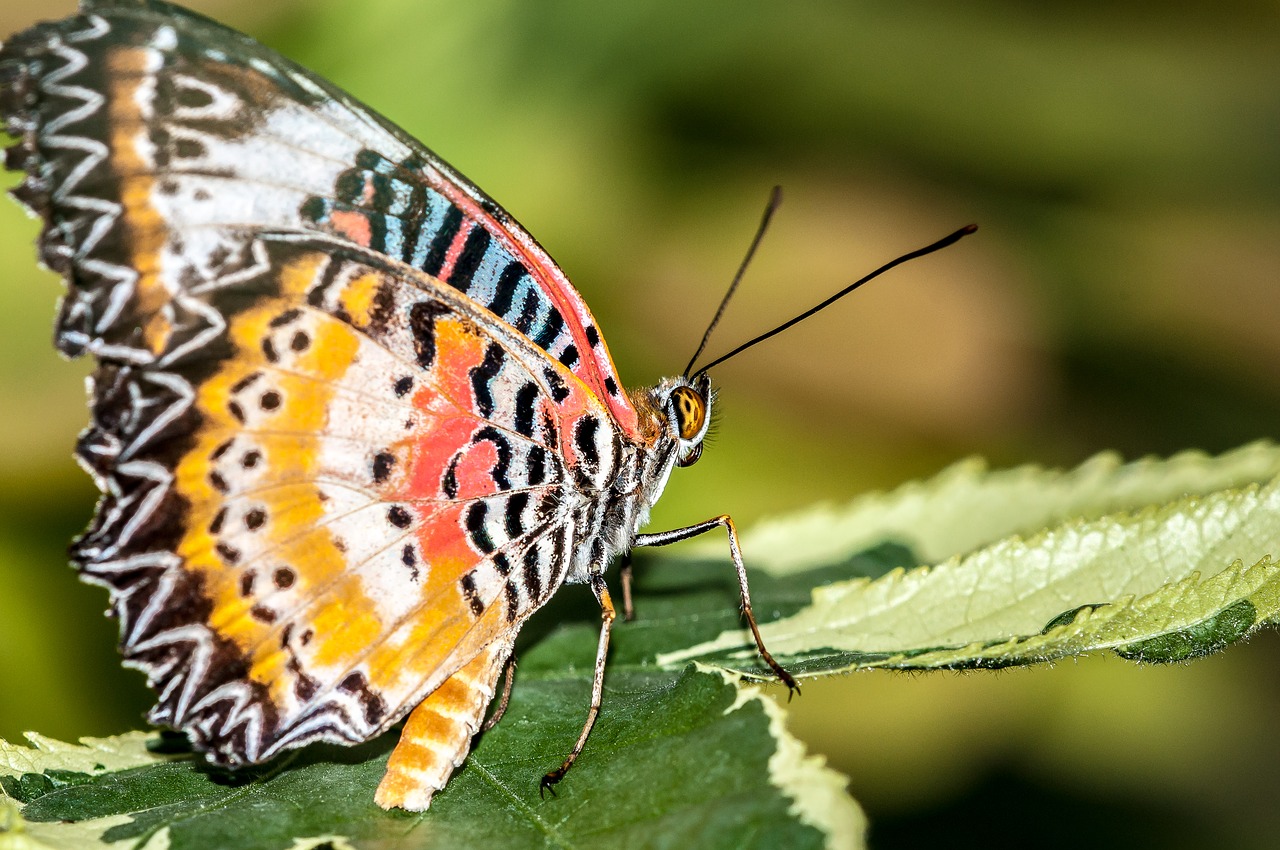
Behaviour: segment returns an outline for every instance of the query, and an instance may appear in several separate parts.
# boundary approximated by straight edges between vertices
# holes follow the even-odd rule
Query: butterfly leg
[[[481,728],[481,732],[487,732],[496,726],[503,717],[508,706],[513,684],[516,662],[514,652],[507,660],[504,670],[504,680],[503,691],[498,705],[494,712],[485,722]]]
[[[743,613],[754,638],[759,654],[774,673],[789,689],[789,696],[800,693],[800,687],[793,676],[775,661],[763,642],[752,608],[745,565],[741,553],[735,524],[727,514],[686,527],[658,533],[637,535],[632,546],[663,546],[695,537],[723,526],[727,531],[731,556],[737,573]]]
[[[629,552],[622,556],[620,574],[623,597],[623,618],[626,623],[635,620],[632,595],[632,587],[633,575],[631,555]]]
[[[602,623],[595,667],[591,703],[585,724],[575,745],[560,767],[546,774],[540,782],[540,796],[550,789],[555,794],[553,786],[563,779],[578,757],[584,746],[599,713],[601,705],[605,665],[611,629],[616,614],[602,574],[594,573],[591,578],[591,586],[602,609]]]

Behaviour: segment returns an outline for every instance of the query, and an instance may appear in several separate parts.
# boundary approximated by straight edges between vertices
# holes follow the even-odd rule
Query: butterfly
[[[94,519],[70,552],[84,579],[108,588],[125,663],[144,672],[158,696],[148,720],[182,731],[212,762],[231,767],[257,763],[310,742],[361,743],[406,720],[375,798],[380,806],[423,810],[465,757],[506,672],[505,706],[515,639],[523,623],[565,583],[586,583],[600,604],[602,620],[590,705],[581,735],[562,764],[542,777],[544,790],[559,782],[583,748],[599,709],[614,608],[605,580],[605,568],[638,546],[662,545],[725,529],[747,619],[765,663],[792,689],[797,683],[767,652],[756,628],[736,529],[728,515],[662,533],[640,533],[672,470],[699,459],[715,397],[705,369],[624,391],[590,309],[542,247],[503,209],[421,144],[353,98],[250,39],[184,9],[144,0],[83,0],[80,15],[18,33],[0,49],[0,113],[16,143],[5,165],[26,175],[14,195],[44,219],[38,255],[66,280],[55,343],[66,356],[95,356],[90,423],[75,452],[103,492]]]

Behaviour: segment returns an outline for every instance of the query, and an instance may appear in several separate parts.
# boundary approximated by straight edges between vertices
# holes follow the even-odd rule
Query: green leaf
[[[764,639],[777,659],[796,673],[815,674],[869,667],[926,668],[1006,667],[1108,649],[1138,661],[1174,661],[1216,651],[1280,614],[1280,568],[1272,561],[1280,546],[1280,449],[1257,443],[1215,459],[1191,452],[1165,461],[1146,460],[1123,466],[1111,455],[1099,456],[1068,474],[1029,468],[989,474],[976,461],[959,464],[928,483],[861,500],[842,512],[823,512],[824,535],[813,533],[813,515],[775,524],[743,542],[772,575],[801,580],[847,549],[887,537],[908,540],[918,553],[945,559],[933,566],[891,572],[873,581],[862,577],[815,588],[808,605],[762,627]],[[706,642],[659,656],[659,663],[674,667],[696,658],[746,675],[763,675],[748,633],[733,627]]]
[[[736,581],[723,537],[683,557],[660,549],[637,561],[636,620],[615,626],[602,712],[582,757],[551,799],[540,800],[537,780],[570,749],[586,713],[599,619],[588,591],[567,587],[526,627],[517,651],[520,663],[510,708],[425,813],[383,812],[371,802],[395,734],[354,748],[310,747],[267,765],[233,774],[148,751],[140,735],[64,746],[35,737],[36,748],[0,746],[0,786],[11,802],[0,847],[270,848],[660,846],[861,847],[865,823],[843,782],[784,730],[784,710],[739,677],[763,673],[740,621]],[[1176,661],[1217,650],[1280,615],[1280,572],[1272,560],[1280,540],[1280,448],[1257,444],[1215,459],[1196,454],[1124,465],[1107,455],[1066,473],[1029,468],[990,473],[977,462],[963,462],[928,482],[773,523],[743,537],[755,608],[770,648],[794,673],[813,675],[869,666],[912,668],[1002,667],[1106,649],[1138,661]]]
[[[68,784],[30,781],[69,764],[60,751],[26,751],[21,763],[2,771],[27,780],[24,796],[5,792],[22,802],[23,836],[55,848],[99,846],[194,848],[291,848],[329,842],[335,847],[458,847],[667,846],[685,841],[701,847],[859,847],[863,825],[860,811],[843,790],[844,780],[811,757],[783,730],[781,709],[753,689],[691,667],[675,673],[623,663],[610,670],[604,708],[585,755],[559,787],[559,798],[539,799],[538,779],[560,761],[576,736],[586,710],[595,624],[581,621],[562,629],[527,653],[506,717],[485,736],[427,813],[385,812],[373,805],[373,794],[396,735],[353,748],[314,746],[262,767],[230,774],[191,759],[151,759],[123,770],[95,771]]]

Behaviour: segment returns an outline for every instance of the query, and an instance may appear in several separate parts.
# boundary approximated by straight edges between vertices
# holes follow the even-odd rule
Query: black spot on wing
[[[313,677],[302,675],[296,681],[294,687],[295,696],[300,703],[308,703],[315,695],[319,688],[317,680]]]
[[[482,363],[469,371],[475,402],[475,410],[484,418],[490,417],[493,413],[495,402],[489,383],[497,376],[505,359],[505,352],[498,344],[489,344],[486,349]]]
[[[394,454],[384,451],[376,454],[372,462],[372,473],[374,481],[379,484],[384,483],[390,475],[391,471],[396,463],[396,458]]]
[[[362,706],[366,722],[372,725],[379,723],[386,713],[386,706],[384,700],[370,688],[368,682],[363,673],[358,671],[350,674],[339,683],[338,688],[343,691],[357,696]]]
[[[547,317],[534,338],[534,342],[540,347],[547,351],[559,335],[564,325],[563,317],[554,306],[549,309]]]
[[[518,589],[513,581],[507,581],[504,587],[507,605],[506,612],[506,616],[509,623],[514,623],[518,616],[519,612],[520,597]]]
[[[529,450],[526,460],[526,480],[528,484],[534,486],[544,483],[546,479],[546,450],[541,446],[535,445]]]
[[[448,466],[442,478],[441,485],[441,491],[447,498],[452,499],[456,498],[458,491],[457,466],[462,456],[461,451],[452,457]]]
[[[254,371],[247,374],[233,384],[230,390],[232,395],[238,395],[262,377],[261,371]]]
[[[549,567],[549,574],[553,583],[559,580],[564,571],[566,562],[566,553],[567,533],[564,525],[557,525],[551,535],[551,561]]]
[[[521,574],[530,599],[535,600],[540,600],[543,593],[543,586],[539,568],[539,548],[535,545],[527,548],[522,557]]]
[[[468,510],[465,519],[466,528],[471,541],[482,554],[489,554],[496,548],[486,526],[486,522],[488,511],[488,504],[484,501],[475,501]]]
[[[520,537],[524,533],[523,518],[523,513],[530,500],[529,494],[524,491],[513,493],[504,506],[504,512],[505,526],[508,537],[513,540]]]
[[[449,278],[448,283],[459,291],[466,292],[489,246],[491,239],[490,235],[484,228],[476,226],[469,232]]]
[[[478,617],[483,614],[484,608],[483,601],[478,597],[474,571],[466,573],[459,582],[462,593],[468,604],[471,612],[473,616]]]
[[[206,150],[203,144],[196,139],[184,137],[176,140],[173,147],[173,152],[176,157],[189,159],[194,158],[201,158],[205,156]]]
[[[273,328],[277,328],[290,323],[297,319],[301,314],[300,308],[291,308],[281,312],[270,320],[269,326]]]
[[[515,294],[519,290],[521,281],[527,274],[525,268],[518,261],[512,260],[504,268],[497,281],[495,294],[493,299],[488,306],[489,310],[498,316],[507,319],[514,300]]]
[[[380,335],[384,332],[395,313],[396,302],[395,295],[396,287],[389,281],[383,280],[374,295],[369,311],[368,329],[375,335]]]
[[[497,572],[501,575],[506,576],[510,574],[511,568],[510,561],[506,554],[498,552],[493,554],[492,562]]]
[[[520,387],[516,394],[515,403],[515,414],[513,422],[513,427],[516,432],[526,437],[533,437],[535,407],[539,392],[537,385],[532,382],[527,382]]]
[[[536,322],[538,310],[540,303],[539,294],[532,288],[528,288],[520,311],[515,318],[513,324],[516,329],[526,336],[530,334]]]
[[[593,470],[599,469],[600,458],[596,443],[596,438],[601,423],[593,416],[584,416],[578,420],[574,427],[574,445],[583,464]]]
[[[462,212],[456,207],[451,205],[445,214],[439,229],[432,239],[430,248],[422,266],[423,271],[432,276],[438,276],[449,248],[458,232],[463,220]]]
[[[429,370],[435,361],[436,353],[435,323],[449,311],[437,302],[429,301],[421,301],[412,305],[409,311],[409,327],[412,335],[415,352],[415,359],[424,370]],[[397,383],[397,392],[399,392],[400,383]]]
[[[543,375],[548,384],[552,398],[557,403],[563,402],[570,394],[570,390],[560,375],[552,368],[544,368]]]
[[[497,459],[491,470],[491,477],[500,490],[510,490],[512,486],[508,476],[512,454],[511,446],[506,436],[495,428],[486,426],[476,432],[472,439],[473,445],[488,441],[494,445]]]
[[[412,544],[407,544],[402,548],[401,557],[402,564],[410,570],[411,578],[416,582],[419,577],[417,552]]]

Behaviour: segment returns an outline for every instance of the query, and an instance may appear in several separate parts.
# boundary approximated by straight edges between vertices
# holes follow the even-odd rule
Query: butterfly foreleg
[[[664,532],[636,535],[632,547],[668,545],[695,537],[721,527],[727,531],[731,556],[737,575],[740,592],[742,612],[753,636],[760,656],[774,673],[789,689],[789,699],[792,693],[800,694],[800,687],[793,676],[775,661],[763,642],[752,608],[747,575],[734,522],[728,515],[722,515],[697,524]]]
[[[591,702],[587,718],[579,737],[573,748],[560,767],[545,774],[540,783],[540,796],[550,789],[554,795],[554,785],[563,779],[580,754],[593,727],[601,707],[605,664],[612,625],[616,615],[602,572],[592,572],[590,580],[591,587],[601,607],[602,623],[595,666]]]
[[[625,622],[631,622],[635,619],[633,604],[632,591],[633,573],[631,555],[629,551],[622,556],[620,568],[620,575],[623,598],[623,618]]]
[[[495,727],[500,721],[506,712],[509,702],[512,689],[516,665],[516,660],[514,652],[507,659],[504,670],[504,681],[503,690],[497,707],[481,727],[480,732],[485,733]]]

